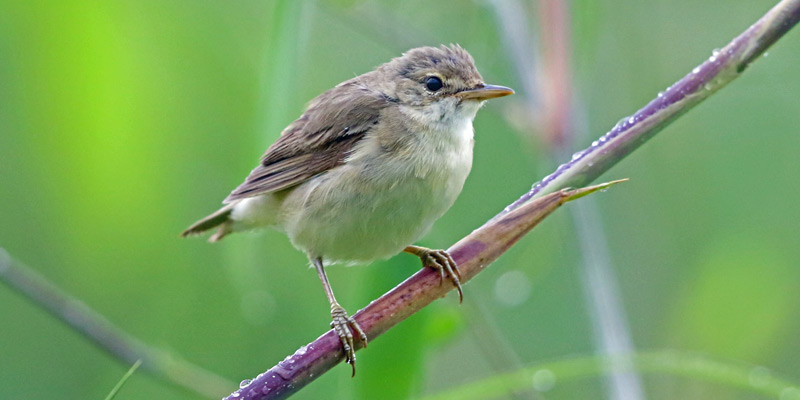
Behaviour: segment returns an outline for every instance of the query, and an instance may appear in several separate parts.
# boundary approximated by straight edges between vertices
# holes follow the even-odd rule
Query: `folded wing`
[[[343,163],[356,143],[368,135],[371,128],[378,124],[380,113],[391,101],[385,96],[360,84],[359,77],[345,82],[315,98],[302,116],[291,124],[282,132],[281,136],[265,153],[259,166],[252,170],[247,179],[225,199],[224,204],[245,198],[282,190],[302,183],[312,177],[325,172]]]

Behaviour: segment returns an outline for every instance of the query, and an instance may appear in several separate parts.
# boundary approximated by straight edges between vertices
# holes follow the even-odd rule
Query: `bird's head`
[[[439,122],[447,124],[447,120],[467,118],[471,121],[485,100],[509,95],[515,92],[511,89],[506,87],[486,84],[475,66],[472,56],[459,45],[442,46],[438,47],[423,47],[412,49],[378,68],[375,72],[381,77],[381,89],[401,105],[407,108],[407,113],[413,118],[427,124]]]

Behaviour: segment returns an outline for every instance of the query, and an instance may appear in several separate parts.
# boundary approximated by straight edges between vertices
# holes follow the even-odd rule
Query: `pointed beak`
[[[476,88],[461,91],[455,94],[455,96],[464,99],[470,99],[482,101],[495,98],[507,96],[516,93],[512,89],[503,86],[483,84],[479,84]]]

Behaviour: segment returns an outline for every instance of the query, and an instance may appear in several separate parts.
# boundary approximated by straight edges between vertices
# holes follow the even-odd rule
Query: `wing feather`
[[[381,111],[391,103],[391,99],[377,91],[372,90],[361,84],[359,77],[345,82],[315,98],[302,116],[287,127],[282,133],[280,138],[270,146],[262,158],[261,164],[252,171],[242,184],[235,189],[222,203],[228,203],[241,199],[290,188],[344,163],[355,143],[368,135],[371,128],[378,123]]]

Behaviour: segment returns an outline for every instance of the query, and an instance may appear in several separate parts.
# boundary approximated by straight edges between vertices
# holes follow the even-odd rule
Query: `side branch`
[[[225,394],[233,383],[200,367],[182,360],[167,352],[152,348],[119,328],[107,319],[78,300],[63,292],[27,266],[12,259],[4,249],[0,247],[0,279],[11,287],[101,348],[127,365],[133,364],[141,360],[142,369],[166,381],[194,392],[204,397],[216,398]]]

